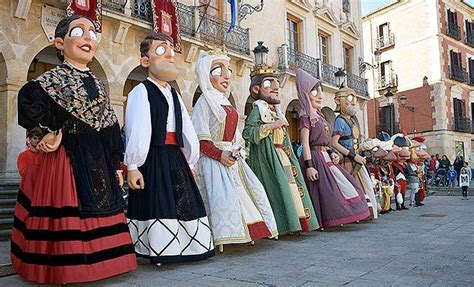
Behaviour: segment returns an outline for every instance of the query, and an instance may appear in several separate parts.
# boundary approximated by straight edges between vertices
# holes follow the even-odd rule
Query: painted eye
[[[353,95],[349,95],[347,98],[347,102],[348,101],[352,103],[354,98],[354,96]]]
[[[229,76],[231,76],[233,72],[233,71],[229,66],[228,68]]]
[[[270,88],[271,86],[271,81],[269,80],[265,80],[263,83],[263,88]]]
[[[70,37],[82,37],[84,33],[84,30],[82,28],[78,27],[73,27],[75,28],[72,28],[69,34]]]
[[[97,41],[97,35],[95,31],[90,30],[89,33],[90,37],[92,41]]]
[[[158,46],[155,51],[156,55],[161,56],[165,54],[166,50],[167,49],[163,46]]]
[[[211,70],[211,75],[214,76],[222,76],[222,68],[220,67],[216,67]]]
[[[316,90],[312,90],[310,93],[310,94],[312,97],[316,97],[318,93],[318,91]]]

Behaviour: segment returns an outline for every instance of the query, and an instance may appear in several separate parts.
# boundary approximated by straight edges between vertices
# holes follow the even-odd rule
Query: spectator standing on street
[[[460,177],[459,184],[462,190],[462,200],[466,199],[467,201],[468,199],[468,190],[470,183],[471,178],[468,172],[467,173],[467,168],[463,167],[460,172],[461,172]]]
[[[464,158],[461,156],[457,156],[453,164],[454,168],[456,171],[458,175],[458,177],[461,173],[461,169],[463,168],[464,164]]]
[[[469,176],[469,179],[472,180],[472,172],[470,166],[469,168],[469,164],[466,160],[466,162],[464,162],[464,166],[463,166],[466,170]]]
[[[443,155],[440,161],[439,168],[442,168],[447,169],[451,166],[451,162],[449,160],[446,155]]]
[[[454,165],[450,165],[447,174],[449,190],[448,191],[448,195],[454,195],[454,189],[456,182],[457,177],[458,179],[458,175],[457,173],[454,169]]]
[[[437,168],[437,161],[434,155],[433,156],[432,154],[431,159],[429,163],[429,173],[430,179],[433,177],[436,172]]]

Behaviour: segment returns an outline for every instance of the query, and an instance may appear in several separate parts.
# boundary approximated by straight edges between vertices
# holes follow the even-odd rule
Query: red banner
[[[87,17],[93,21],[95,27],[97,32],[101,33],[102,25],[101,20],[102,22],[102,9],[101,0],[68,0],[68,6],[66,12],[67,16],[70,16],[74,14],[78,14]]]
[[[181,52],[181,38],[179,26],[179,13],[177,13],[177,0],[153,0],[153,6],[152,4],[153,14],[153,31],[161,33],[171,36],[174,42],[176,52]]]

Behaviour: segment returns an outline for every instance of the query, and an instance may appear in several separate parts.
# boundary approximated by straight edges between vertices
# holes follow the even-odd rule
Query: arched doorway
[[[299,114],[301,107],[298,99],[295,99],[291,101],[286,110],[285,116],[289,124],[288,131],[289,136],[291,140],[291,142],[298,141],[299,141],[299,135],[298,131],[299,121]]]
[[[56,55],[56,51],[55,47],[51,45],[45,48],[38,53],[33,59],[29,67],[28,71],[27,80],[29,81],[34,79],[43,73],[63,63],[58,59]],[[88,67],[101,82],[105,87],[106,91],[109,92],[109,84],[104,70],[96,58],[92,58],[94,59],[89,63]]]
[[[255,99],[251,96],[249,96],[246,101],[244,112],[244,115],[247,116],[249,115],[252,110],[253,106],[253,102],[255,102]]]
[[[7,170],[8,146],[8,139],[7,135],[8,131],[8,102],[3,99],[7,99],[8,93],[6,80],[8,75],[7,67],[5,59],[2,52],[0,54],[0,99],[2,99],[0,102],[0,171],[3,172]]]

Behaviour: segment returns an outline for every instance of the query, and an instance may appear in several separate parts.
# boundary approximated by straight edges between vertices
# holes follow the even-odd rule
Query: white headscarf
[[[195,71],[199,86],[206,101],[210,108],[212,112],[219,122],[223,122],[226,118],[226,113],[222,106],[223,105],[232,105],[228,99],[229,93],[225,94],[221,92],[214,88],[210,80],[210,73],[212,62],[215,60],[223,60],[230,61],[229,57],[225,55],[210,55],[206,52],[201,50],[200,53],[199,58],[196,64]]]

